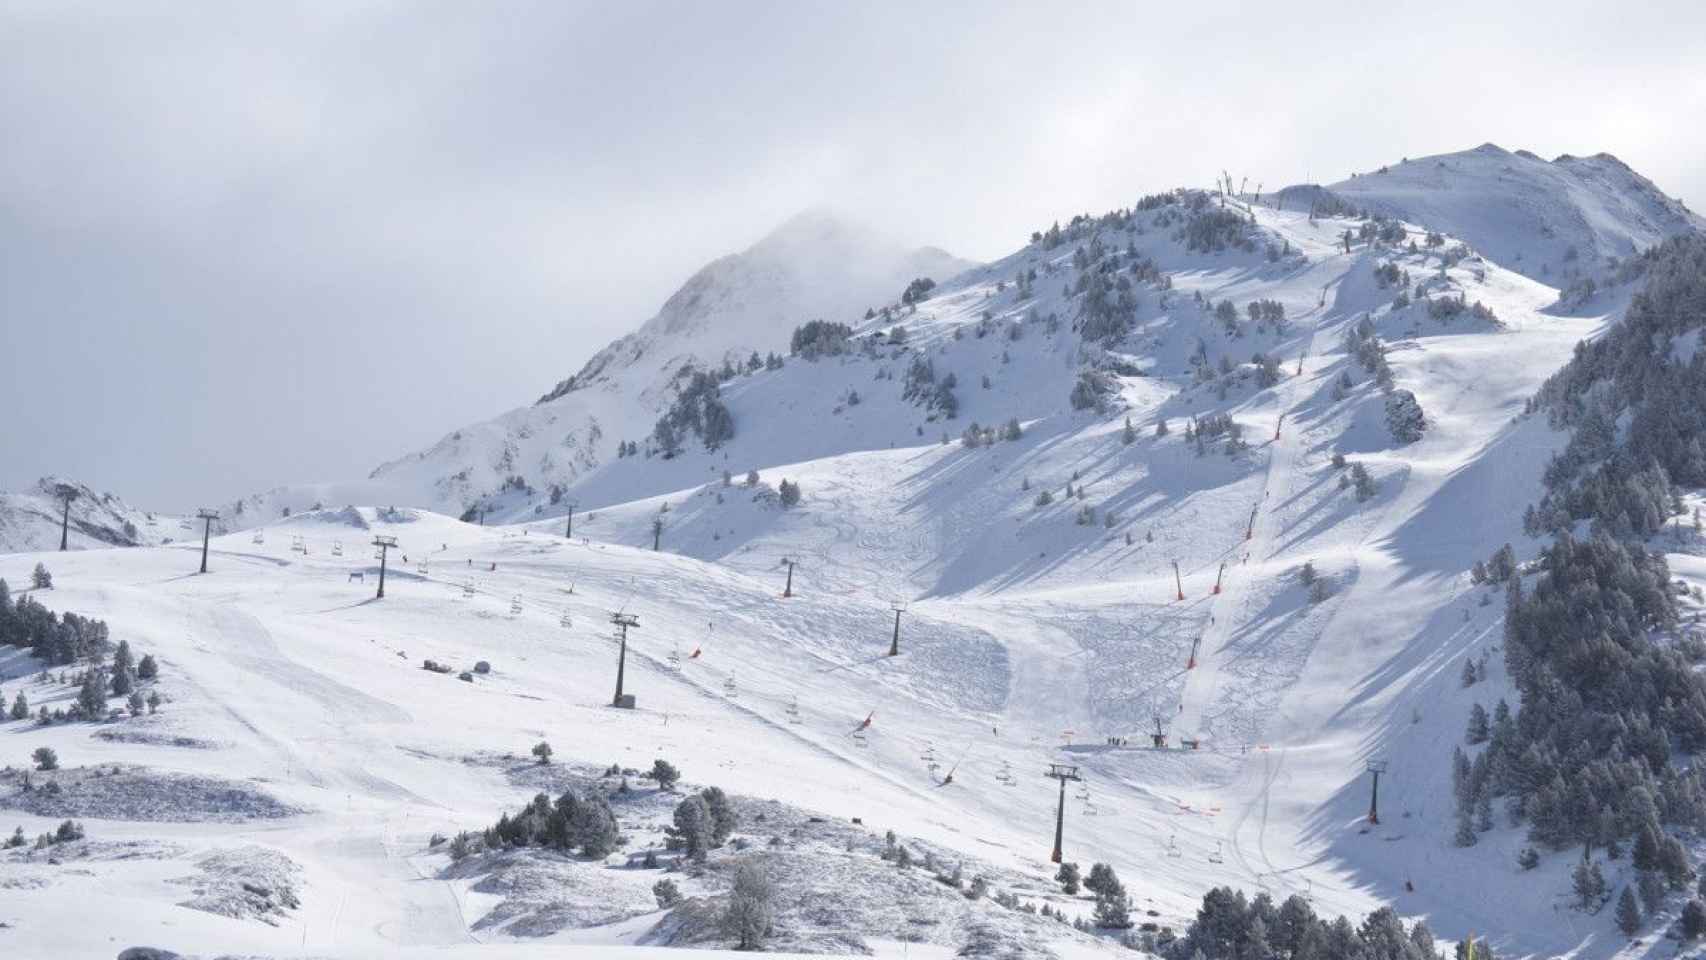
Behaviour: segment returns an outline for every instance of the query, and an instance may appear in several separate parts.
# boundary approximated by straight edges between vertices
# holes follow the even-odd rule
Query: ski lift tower
[[[196,516],[204,521],[204,539],[199,572],[203,574],[207,573],[207,561],[211,524],[215,520],[219,518],[219,512],[204,508],[199,510]]]
[[[1387,760],[1369,760],[1366,769],[1372,776],[1371,804],[1368,816],[1368,823],[1379,825],[1378,810],[1378,787],[1380,775],[1387,770]]]
[[[894,626],[890,650],[888,656],[893,657],[899,655],[899,639],[901,615],[906,609],[907,604],[905,600],[895,599],[890,604],[895,614]]]
[[[638,628],[638,616],[617,611],[611,615],[611,622],[616,628],[620,645],[615,694],[613,700],[613,707],[628,709],[635,709],[635,697],[631,694],[624,694],[626,643],[627,632],[630,627]]]
[[[62,553],[68,550],[68,530],[69,510],[72,502],[79,497],[79,491],[70,484],[60,483],[55,486],[55,496],[63,502],[62,525],[62,535],[59,549]]]
[[[573,516],[578,501],[570,500],[567,505],[567,512],[565,538],[572,540]]]
[[[1079,775],[1077,766],[1051,764],[1045,776],[1060,780],[1059,803],[1057,810],[1057,819],[1053,850],[1051,856],[1051,863],[1062,863],[1062,847],[1066,783],[1070,781],[1081,782],[1083,778]]]
[[[378,548],[381,567],[376,599],[383,599],[385,595],[385,581],[388,550],[398,545],[395,536],[383,535],[377,535],[371,543]]]

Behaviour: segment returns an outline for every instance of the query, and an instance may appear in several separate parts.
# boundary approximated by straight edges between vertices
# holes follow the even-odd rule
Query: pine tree
[[[1477,840],[1470,814],[1469,806],[1460,806],[1457,816],[1457,826],[1454,838],[1455,844],[1460,847],[1470,847],[1476,844]]]
[[[1638,871],[1637,876],[1636,887],[1642,904],[1647,914],[1655,914],[1663,904],[1666,893],[1664,884],[1658,873],[1651,871]]]
[[[1620,930],[1627,936],[1632,936],[1639,928],[1642,922],[1642,915],[1634,894],[1630,887],[1626,885],[1623,889],[1618,901],[1615,913],[1615,920]]]
[[[1474,745],[1485,743],[1490,735],[1488,714],[1480,703],[1475,703],[1471,709],[1465,737],[1467,744]]]
[[[96,668],[86,671],[77,699],[77,705],[84,719],[89,720],[98,720],[104,718],[106,711],[107,682],[103,670]]]
[[[1123,444],[1130,445],[1136,440],[1136,433],[1129,416],[1126,416],[1121,438]]]
[[[1572,873],[1572,888],[1577,900],[1578,909],[1587,910],[1596,906],[1604,897],[1605,881],[1597,865],[1589,860],[1585,859],[1578,862]]]
[[[1093,913],[1093,919],[1096,926],[1105,929],[1126,929],[1132,926],[1130,914],[1130,898],[1122,884],[1110,869],[1105,883],[1097,892],[1096,901]]]
[[[618,824],[606,798],[601,793],[595,793],[580,802],[575,808],[574,815],[569,824],[573,838],[586,857],[599,858],[607,856],[620,843],[620,832]]]
[[[135,679],[135,670],[131,650],[127,640],[121,640],[118,644],[113,657],[111,684],[111,693],[118,696],[126,696],[133,690]]]
[[[1077,863],[1073,862],[1062,863],[1054,879],[1061,885],[1063,892],[1069,895],[1076,895],[1079,891],[1081,882],[1080,869]]]
[[[672,764],[661,758],[654,760],[654,765],[650,773],[651,778],[656,781],[660,790],[671,791],[680,778],[679,770]]]
[[[43,563],[38,562],[32,573],[32,583],[34,588],[38,590],[51,589],[53,585],[51,575]]]
[[[1107,863],[1094,863],[1087,878],[1083,882],[1083,887],[1092,893],[1099,894],[1114,876],[1112,868]]]
[[[710,819],[710,841],[712,846],[721,846],[730,836],[738,823],[738,818],[725,793],[719,787],[711,786],[702,790],[700,795],[706,804]]]
[[[744,863],[737,869],[728,903],[722,918],[722,927],[725,934],[737,939],[737,950],[755,950],[771,932],[776,894],[775,888],[762,864],[756,863]]]
[[[1680,919],[1680,930],[1685,940],[1693,940],[1699,938],[1706,930],[1706,905],[1699,899],[1690,899],[1684,907]]]
[[[1653,871],[1659,868],[1660,845],[1655,827],[1651,823],[1643,825],[1637,832],[1632,854],[1632,864],[1638,871]]]
[[[23,691],[19,691],[12,704],[10,716],[12,720],[23,720],[28,718],[30,714],[30,708],[26,697]]]
[[[692,795],[681,801],[675,809],[673,816],[673,827],[666,831],[675,843],[683,850],[690,859],[703,860],[710,846],[711,828],[711,814],[705,801],[700,795]]]

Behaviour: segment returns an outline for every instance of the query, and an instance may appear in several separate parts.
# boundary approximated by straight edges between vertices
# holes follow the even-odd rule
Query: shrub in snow
[[[691,859],[703,860],[710,847],[711,827],[711,815],[705,800],[696,794],[682,800],[675,808],[671,826],[665,828],[670,848],[681,850]]]
[[[538,758],[539,764],[544,765],[549,764],[553,751],[548,742],[542,741],[532,748],[531,753]]]
[[[1110,866],[1096,890],[1096,902],[1093,914],[1094,923],[1098,927],[1108,929],[1126,929],[1132,926],[1130,914],[1130,897]]]
[[[813,320],[795,329],[791,338],[790,353],[807,360],[815,360],[822,356],[837,356],[848,352],[852,330],[847,324]]]
[[[672,790],[680,778],[680,772],[674,765],[659,757],[655,762],[650,772],[651,778],[658,783],[660,789],[667,791]]]
[[[681,902],[682,896],[674,882],[669,879],[662,879],[653,884],[652,891],[660,909],[670,909]]]
[[[32,573],[32,584],[35,589],[50,589],[52,586],[52,576],[43,563],[38,562],[35,567]]]
[[[750,862],[741,865],[736,872],[733,886],[721,922],[724,933],[736,940],[737,949],[750,950],[758,948],[772,930],[776,889],[762,863]]]
[[[137,666],[137,678],[144,680],[152,680],[158,676],[158,668],[157,663],[152,655],[143,655]]]
[[[36,765],[36,769],[42,771],[52,771],[58,769],[58,761],[56,752],[51,747],[39,747],[32,753],[32,758]]]
[[[781,505],[786,508],[797,505],[801,498],[801,490],[799,484],[783,479],[780,484],[778,492]]]
[[[1081,881],[1079,865],[1074,862],[1066,862],[1061,865],[1054,879],[1060,884],[1063,892],[1069,895],[1074,895],[1078,893]]]
[[[1350,478],[1355,488],[1356,499],[1360,502],[1365,501],[1373,497],[1377,489],[1372,477],[1361,463],[1351,465]]]
[[[711,843],[713,847],[722,845],[730,836],[738,823],[738,818],[725,793],[719,787],[711,786],[701,791],[700,796],[704,801],[710,816]]]
[[[1394,440],[1401,444],[1408,444],[1420,439],[1426,428],[1425,418],[1422,408],[1411,391],[1399,389],[1392,392],[1387,398],[1385,406],[1386,423]]]
[[[928,299],[936,285],[932,278],[921,277],[913,280],[908,284],[901,296],[901,303],[909,305],[913,305]]]
[[[1110,389],[1105,379],[1097,373],[1090,371],[1085,371],[1080,373],[1069,395],[1069,401],[1073,410],[1100,409],[1103,397]]]
[[[479,674],[488,674],[491,669],[489,662],[482,660],[476,663],[472,672]]]

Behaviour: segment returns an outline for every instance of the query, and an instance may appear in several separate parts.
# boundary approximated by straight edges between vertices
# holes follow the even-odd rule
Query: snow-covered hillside
[[[1332,195],[1357,208],[1378,212],[1460,237],[1481,253],[1510,269],[1562,288],[1578,276],[1603,277],[1610,260],[1623,261],[1673,235],[1706,227],[1706,221],[1609,153],[1580,157],[1564,154],[1548,162],[1525,150],[1509,152],[1490,142],[1470,150],[1400,161],[1328,186]]]
[[[67,548],[77,550],[115,546],[154,545],[199,536],[199,529],[186,518],[153,513],[132,506],[110,493],[100,493],[83,484],[56,477],[44,477],[26,491],[0,492],[0,553],[56,550],[61,543],[63,526]],[[67,525],[65,521],[64,499],[68,492],[72,499]]]
[[[935,248],[907,248],[863,225],[820,209],[793,217],[744,252],[719,258],[696,272],[642,327],[599,350],[577,374],[557,384],[532,404],[453,431],[430,448],[383,464],[362,481],[287,486],[241,500],[245,525],[293,511],[355,503],[388,503],[423,507],[457,515],[478,504],[489,506],[537,501],[576,484],[616,458],[617,443],[642,440],[682,387],[683,371],[744,367],[752,356],[786,351],[791,330],[811,319],[855,319],[869,307],[892,299],[914,278],[948,279],[973,265]]]
[[[1184,191],[1048,228],[1011,255],[899,300],[904,283],[802,335],[786,359],[678,386],[628,423],[635,449],[566,474],[531,471],[574,425],[547,417],[591,397],[626,411],[630,372],[679,370],[676,353],[617,351],[565,392],[437,454],[385,468],[369,490],[399,491],[475,450],[515,452],[430,493],[459,509],[470,494],[492,509],[483,528],[386,496],[372,506],[249,500],[244,531],[216,538],[205,578],[189,545],[51,557],[56,586],[32,598],[95,618],[160,662],[161,711],[104,723],[4,724],[15,766],[41,745],[59,752],[58,794],[0,778],[0,806],[32,835],[81,817],[90,836],[0,861],[20,877],[3,919],[31,944],[57,935],[70,956],[151,940],[196,950],[355,956],[433,946],[435,956],[732,942],[713,927],[738,864],[762,860],[786,878],[775,942],[802,949],[940,957],[1002,945],[1019,955],[1092,955],[1115,948],[1024,907],[1087,918],[1092,901],[1060,890],[1047,860],[1059,790],[1046,767],[1070,763],[1084,777],[1065,794],[1065,858],[1116,867],[1149,934],[1184,933],[1208,889],[1224,885],[1355,918],[1384,905],[1450,939],[1484,935],[1500,955],[1670,956],[1661,936],[1632,947],[1605,911],[1572,910],[1569,875],[1580,850],[1549,851],[1524,872],[1525,823],[1490,817],[1459,845],[1451,758],[1473,704],[1519,703],[1502,666],[1503,602],[1469,571],[1507,541],[1532,558],[1521,518],[1563,437],[1529,407],[1541,384],[1627,311],[1636,286],[1615,275],[1565,309],[1547,272],[1500,262],[1488,249],[1531,251],[1548,219],[1474,220],[1468,202],[1375,221]],[[627,843],[607,857],[571,858],[531,844],[452,859],[446,839],[567,789],[607,796]],[[644,776],[658,757],[738,797],[743,826],[703,867],[649,868],[679,797]],[[18,652],[0,662],[0,692],[63,708],[79,691]],[[1587,202],[1518,156],[1511,194],[1563,212]],[[613,612],[637,615],[623,680],[638,709],[613,709]],[[1598,256],[1640,238],[1609,212],[1569,241]],[[1699,535],[1676,531],[1672,571],[1690,587],[1704,574]],[[1606,180],[1599,210],[1640,208],[1646,189]],[[395,535],[384,600],[375,598],[374,536]],[[1370,762],[1385,763],[1378,824],[1368,823]],[[0,556],[0,577],[23,583],[38,555]],[[659,907],[649,892],[660,877],[679,883],[685,903]],[[987,887],[969,899],[950,881],[954,866]],[[929,863],[922,874],[896,866],[896,846]],[[1504,179],[1466,178],[1487,204]],[[496,498],[480,485],[512,474],[523,479]],[[197,800],[228,789],[233,817]],[[732,436],[715,431],[710,400],[732,419]],[[540,740],[552,744],[550,765],[527,757]],[[1665,923],[1683,898],[1660,890]]]

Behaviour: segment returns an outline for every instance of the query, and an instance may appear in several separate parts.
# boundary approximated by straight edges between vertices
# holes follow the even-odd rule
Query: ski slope
[[[860,325],[864,337],[903,322],[907,340],[737,378],[723,388],[740,430],[726,449],[608,462],[579,481],[573,539],[564,507],[518,500],[489,527],[422,510],[312,511],[215,538],[207,577],[189,545],[0,558],[0,576],[21,585],[38,558],[54,568],[49,606],[104,618],[138,650],[159,656],[168,703],[157,716],[105,725],[0,725],[13,765],[48,744],[68,767],[122,765],[249,784],[302,813],[235,824],[85,817],[92,840],[138,845],[64,870],[7,861],[24,876],[0,912],[21,942],[94,957],[131,942],[278,955],[527,955],[545,946],[643,951],[662,912],[646,908],[654,873],[588,864],[578,876],[632,911],[612,922],[530,935],[485,922],[502,899],[453,871],[428,838],[483,827],[536,792],[505,771],[543,738],[562,762],[644,768],[664,756],[694,785],[714,784],[974,858],[1022,899],[1088,915],[1047,881],[1057,785],[1041,776],[1049,763],[1076,764],[1085,781],[1066,798],[1066,858],[1112,863],[1153,920],[1181,931],[1210,886],[1310,896],[1319,912],[1359,915],[1386,903],[1445,937],[1488,936],[1501,954],[1610,956],[1626,946],[1606,916],[1560,916],[1567,855],[1517,878],[1521,831],[1501,825],[1470,850],[1452,847],[1448,759],[1473,699],[1497,695],[1502,681],[1461,689],[1462,658],[1497,653],[1501,604],[1482,605],[1466,570],[1506,541],[1522,544],[1520,515],[1558,438],[1522,412],[1524,398],[1621,310],[1629,290],[1615,287],[1574,312],[1556,310],[1557,288],[1486,258],[1340,245],[1347,221],[1250,206],[1258,237],[1294,253],[1189,253],[1159,227],[1129,237],[1172,278],[1170,294],[1145,289],[1131,334],[1109,348],[1086,346],[1070,328],[1073,247],[1030,248],[964,275],[904,317]],[[268,924],[182,909],[183,881],[210,852],[273,850],[300,866],[300,906]],[[1430,425],[1420,442],[1395,447],[1383,424],[1383,394],[1341,346],[1345,329],[1366,318],[1386,341],[1396,386],[1416,393]],[[1498,323],[1395,307],[1373,270],[1388,260],[1412,272],[1433,296],[1459,292],[1492,308]],[[902,397],[894,376],[918,356],[958,378],[959,415],[943,421]],[[1263,298],[1286,305],[1286,329],[1225,334],[1205,303]],[[1067,394],[1081,367],[1127,356],[1103,411],[1073,410]],[[76,695],[18,658],[0,663],[0,691],[51,705]],[[1222,412],[1242,427],[1248,450],[1196,456],[1183,425]],[[639,709],[614,710],[613,610],[637,615],[625,677]],[[1335,452],[1367,467],[1377,487],[1366,501],[1341,486]],[[1379,827],[1367,826],[1367,760],[1387,760]],[[1020,420],[1021,438],[968,447],[961,430]],[[878,952],[949,955],[943,937],[903,946],[864,931]],[[493,669],[468,683],[420,669],[427,658],[464,668],[485,659]],[[397,536],[382,602],[369,540]],[[1278,358],[1283,377],[1265,389],[1254,380],[1256,350]],[[1313,604],[1296,571],[1310,561],[1331,587]],[[1191,358],[1200,347],[1232,372],[1200,379]],[[801,504],[785,510],[774,491],[784,477],[803,487]],[[58,822],[0,807],[32,836]],[[1104,950],[1061,929],[1062,956]],[[1010,278],[1037,265],[1036,293],[1022,298]],[[899,657],[887,657],[897,602],[903,604]],[[1148,744],[1156,716],[1170,737],[1167,750]]]

